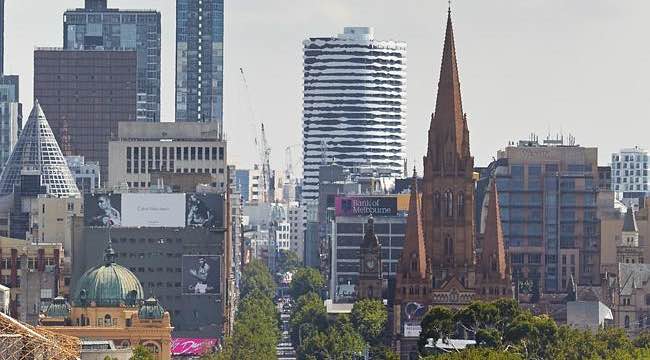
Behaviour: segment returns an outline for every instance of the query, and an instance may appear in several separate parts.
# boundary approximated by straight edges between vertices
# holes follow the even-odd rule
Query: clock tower
[[[382,291],[383,287],[381,259],[381,247],[378,238],[374,232],[374,220],[371,214],[366,225],[365,234],[360,249],[360,270],[357,294],[359,299],[382,299]]]

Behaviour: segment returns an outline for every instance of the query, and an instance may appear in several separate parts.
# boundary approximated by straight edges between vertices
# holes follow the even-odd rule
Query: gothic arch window
[[[625,328],[629,328],[630,326],[630,318],[627,314],[624,319],[624,326]]]
[[[110,315],[108,314],[106,314],[104,318],[104,326],[112,326],[112,319]]]
[[[417,271],[417,257],[415,253],[414,252],[411,256],[411,271]]]
[[[451,190],[447,190],[445,194],[446,215],[448,217],[453,217],[454,205],[453,198],[453,194]]]
[[[465,197],[463,192],[460,192],[458,195],[457,203],[458,201],[457,208],[457,213],[459,217],[464,217],[465,211]]]
[[[369,295],[367,296],[371,298],[372,296],[373,298],[373,287],[371,286],[369,286],[367,294]]]
[[[433,214],[438,217],[441,211],[441,197],[439,192],[435,192],[433,196]]]

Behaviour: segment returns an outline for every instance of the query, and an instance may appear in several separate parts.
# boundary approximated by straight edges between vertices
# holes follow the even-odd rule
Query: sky
[[[486,165],[508,142],[528,138],[532,132],[541,137],[572,134],[579,145],[599,147],[599,162],[606,166],[611,153],[623,147],[648,146],[650,130],[650,41],[649,2],[645,0],[491,0],[452,1],[452,10],[464,110],[468,115],[471,149],[478,165]],[[421,171],[431,113],[434,108],[447,8],[447,0],[225,0],[225,47],[224,124],[229,142],[228,158],[239,168],[248,168],[260,158],[254,148],[254,130],[260,121],[264,122],[271,150],[272,168],[285,169],[287,146],[291,149],[294,168],[299,168],[302,136],[301,119],[302,93],[302,41],[308,37],[337,35],[346,26],[373,26],[376,39],[405,41],[408,47],[407,94],[407,158]],[[34,47],[62,47],[62,19],[65,8],[83,7],[83,0],[6,0],[5,73],[20,75],[20,96],[28,114],[32,103]],[[109,0],[109,7],[158,9],[162,15],[162,120],[174,121],[175,0]],[[249,91],[245,91],[239,70],[244,67]]]

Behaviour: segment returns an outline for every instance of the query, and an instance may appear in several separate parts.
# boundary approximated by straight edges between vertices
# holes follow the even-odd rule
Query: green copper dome
[[[46,316],[52,318],[58,317],[63,318],[68,318],[70,314],[70,305],[66,302],[64,298],[59,296],[54,298],[52,303],[47,307],[46,312]]]
[[[145,300],[138,313],[138,318],[147,320],[154,319],[162,319],[164,315],[165,311],[155,298],[151,297],[149,299]]]
[[[115,263],[115,254],[109,242],[109,246],[105,252],[105,263],[90,269],[83,274],[76,285],[74,293],[74,303],[78,306],[90,306],[94,302],[96,307],[136,306],[143,298],[144,291],[140,282],[136,276],[128,269]]]

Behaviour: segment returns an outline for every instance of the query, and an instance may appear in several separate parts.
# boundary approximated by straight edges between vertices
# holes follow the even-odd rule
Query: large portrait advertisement
[[[223,198],[217,194],[210,194],[188,193],[186,196],[185,212],[186,220],[186,226],[191,227],[203,227],[207,228],[223,226]]]
[[[182,255],[182,286],[184,295],[197,295],[220,294],[221,256],[215,255]]]
[[[110,225],[118,227],[122,226],[121,205],[121,194],[86,194],[84,198],[84,225],[89,226],[106,227]]]

